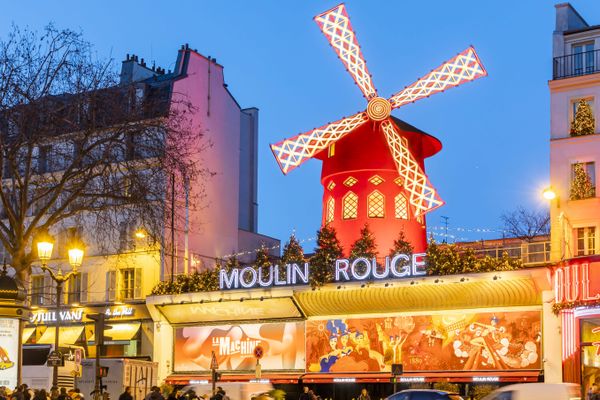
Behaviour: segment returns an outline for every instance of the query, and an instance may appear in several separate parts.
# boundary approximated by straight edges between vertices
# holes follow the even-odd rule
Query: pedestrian
[[[225,390],[220,391],[222,392],[222,400],[231,400],[229,396],[227,395]]]
[[[157,386],[152,386],[151,391],[145,398],[145,400],[165,400],[161,393],[160,392],[160,388]]]
[[[62,387],[61,386],[59,393],[59,394],[56,400],[70,400],[70,397],[68,393],[67,392],[66,388]]]
[[[118,400],[133,400],[133,398],[131,394],[131,388],[128,386],[126,386],[124,392],[119,396]]]
[[[362,388],[361,393],[358,398],[358,400],[371,400],[366,388]]]
[[[44,389],[38,390],[33,399],[34,400],[48,400],[49,397],[47,393]]]
[[[29,390],[29,388],[27,384],[22,384],[21,386],[24,399],[25,400],[31,400],[32,396]]]
[[[303,388],[303,392],[300,395],[298,399],[299,400],[311,400],[311,398],[309,394],[309,388],[308,386],[304,386]]]
[[[59,391],[57,386],[52,386],[50,390],[50,399],[53,400],[57,400],[57,399],[59,395]]]
[[[210,400],[223,400],[223,391],[222,387],[218,386],[216,391],[210,398]]]

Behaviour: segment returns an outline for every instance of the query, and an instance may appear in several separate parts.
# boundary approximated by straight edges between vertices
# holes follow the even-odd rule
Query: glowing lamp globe
[[[68,250],[69,262],[71,266],[72,266],[74,270],[81,266],[83,258],[84,252],[82,249],[76,248],[72,248]]]
[[[44,262],[50,260],[52,254],[53,248],[53,243],[49,241],[44,240],[37,242],[38,257],[40,260]]]
[[[552,187],[547,187],[543,192],[543,197],[547,200],[553,200],[557,197],[556,193]]]

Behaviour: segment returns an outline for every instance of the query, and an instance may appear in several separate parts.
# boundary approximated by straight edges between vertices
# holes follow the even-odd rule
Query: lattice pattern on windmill
[[[395,214],[395,218],[408,220],[409,218],[408,206],[408,202],[405,196],[401,193],[399,193],[399,194],[395,196],[394,202]]]
[[[394,126],[389,120],[382,122],[381,126],[387,141],[390,148],[400,176],[404,180],[405,188],[410,194],[409,202],[419,209],[415,211],[415,215],[419,215],[430,210],[441,206],[443,203],[430,183],[427,177],[417,162],[409,151],[407,140],[399,135]]]
[[[384,182],[384,179],[377,175],[375,175],[370,178],[369,179],[368,181],[372,184],[376,186]]]
[[[270,146],[283,172],[287,173],[363,124],[370,120],[379,125],[385,136],[396,164],[401,182],[394,181],[405,188],[409,195],[409,201],[417,218],[443,204],[424,172],[410,152],[407,142],[396,131],[389,117],[391,110],[434,94],[487,75],[473,47],[468,48],[415,82],[397,93],[388,99],[378,97],[344,4],[341,4],[317,16],[315,20],[352,77],[368,101],[367,111],[351,116],[280,142]]]
[[[342,215],[343,219],[353,219],[357,218],[358,214],[358,196],[354,192],[350,191],[342,199],[343,206]]]
[[[474,48],[470,47],[455,57],[443,64],[401,91],[389,98],[389,100],[393,108],[397,108],[420,99],[459,85],[485,75],[486,73],[476,54]]]
[[[369,194],[367,201],[368,207],[368,218],[384,218],[385,214],[385,199],[384,195],[380,192],[376,190]]]
[[[334,220],[335,212],[335,201],[333,197],[330,197],[327,202],[327,204],[326,223],[330,223]]]
[[[345,186],[350,187],[354,186],[358,181],[357,179],[351,176],[350,176],[344,180],[343,183]]]
[[[328,40],[340,59],[344,64],[367,99],[368,100],[377,95],[376,89],[372,83],[371,77],[357,40],[344,4],[340,5],[315,17],[315,20]]]
[[[272,150],[283,172],[287,173],[309,159],[359,126],[368,121],[366,113],[362,112],[327,125],[285,140],[277,144],[271,145]]]
[[[327,186],[327,189],[330,191],[334,189],[336,185],[335,182],[332,181],[331,180]]]

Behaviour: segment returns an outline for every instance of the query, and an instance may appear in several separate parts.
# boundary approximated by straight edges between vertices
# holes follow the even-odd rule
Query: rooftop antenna
[[[440,216],[443,220],[445,232],[444,237],[443,243],[447,243],[448,234],[449,218],[448,216]]]

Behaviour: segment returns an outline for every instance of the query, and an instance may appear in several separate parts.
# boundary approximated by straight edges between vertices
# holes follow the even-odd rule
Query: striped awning
[[[541,295],[532,277],[525,274],[503,273],[505,274],[480,274],[476,277],[467,275],[455,276],[430,277],[408,281],[381,282],[359,285],[353,284],[339,285],[331,284],[318,290],[308,290],[295,292],[295,298],[307,316],[344,315],[375,313],[431,311],[454,309],[465,309],[495,307],[508,307],[542,305]]]
[[[79,339],[85,327],[81,326],[77,326],[59,327],[59,345],[72,345],[76,343]],[[55,344],[56,327],[47,327],[45,331],[40,338],[36,343],[41,344]]]

